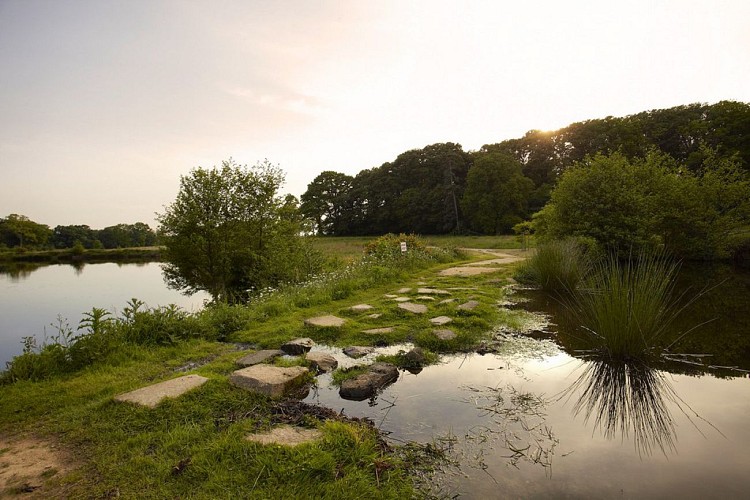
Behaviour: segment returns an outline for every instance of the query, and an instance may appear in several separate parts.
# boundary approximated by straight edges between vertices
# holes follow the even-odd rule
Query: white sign
[[[401,242],[400,244],[402,253],[407,251],[407,246],[406,242]]]

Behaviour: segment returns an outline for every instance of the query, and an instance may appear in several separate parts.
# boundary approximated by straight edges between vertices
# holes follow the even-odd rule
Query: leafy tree
[[[519,223],[526,214],[528,199],[534,188],[534,183],[522,174],[520,163],[508,154],[498,153],[482,154],[475,161],[468,175],[466,190],[462,200],[462,208],[470,225],[474,230],[488,234],[496,234],[509,231],[515,224]]]
[[[299,279],[308,271],[301,262],[306,250],[299,234],[296,200],[281,200],[277,194],[285,176],[279,168],[266,161],[251,168],[237,165],[231,159],[222,163],[221,167],[208,169],[198,168],[181,177],[179,192],[175,201],[166,208],[164,213],[158,215],[159,227],[166,249],[165,278],[170,286],[191,293],[200,290],[208,291],[216,301],[234,302],[244,299],[252,289]]]
[[[0,241],[8,247],[37,248],[45,247],[52,233],[48,226],[34,222],[24,215],[14,214],[10,214],[5,218],[0,218]]]
[[[58,225],[53,229],[53,233],[51,238],[51,242],[55,248],[73,248],[77,241],[85,248],[93,248],[97,237],[97,232],[93,230],[87,225],[65,225],[67,226]]]
[[[320,174],[308,185],[307,190],[301,197],[301,210],[304,215],[314,221],[317,233],[323,235],[346,234],[348,230],[348,209],[349,192],[352,187],[353,177],[345,174],[332,171],[325,171]]]

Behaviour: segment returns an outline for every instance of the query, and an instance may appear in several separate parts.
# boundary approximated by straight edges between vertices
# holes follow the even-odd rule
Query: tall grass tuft
[[[517,281],[537,287],[546,291],[563,292],[569,293],[574,291],[589,271],[592,265],[591,252],[585,248],[583,244],[574,239],[567,239],[548,242],[539,246],[533,256],[520,265],[515,275]]]
[[[594,265],[592,270],[582,282],[578,292],[573,296],[571,309],[576,319],[594,343],[596,348],[611,359],[642,359],[653,353],[661,337],[682,309],[678,305],[680,299],[673,294],[678,264],[660,252],[643,252],[624,260],[619,260],[616,255],[609,256]]]

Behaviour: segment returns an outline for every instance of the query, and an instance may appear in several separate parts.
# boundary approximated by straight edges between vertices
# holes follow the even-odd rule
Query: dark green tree
[[[48,226],[34,222],[24,215],[14,214],[10,214],[4,218],[0,218],[0,240],[6,247],[37,248],[41,248],[45,246],[53,233]]]
[[[345,174],[332,171],[325,171],[320,174],[308,185],[307,190],[301,197],[301,211],[305,216],[314,221],[316,232],[321,235],[347,234],[350,214],[349,203],[349,193],[352,187],[353,177]]]

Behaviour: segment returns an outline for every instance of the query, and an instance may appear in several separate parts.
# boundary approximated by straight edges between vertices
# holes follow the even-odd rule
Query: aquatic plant
[[[583,280],[577,292],[570,301],[570,311],[587,336],[592,340],[595,348],[610,359],[622,359],[643,358],[656,353],[660,339],[679,313],[687,304],[680,305],[681,297],[676,297],[673,293],[678,264],[661,252],[645,251],[622,261],[614,254],[594,264],[592,270]]]
[[[577,239],[570,239],[550,241],[539,246],[533,256],[520,265],[515,275],[517,281],[538,287],[546,291],[571,292],[575,290],[579,283],[588,272],[592,265],[591,252],[585,248]]]

